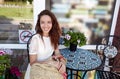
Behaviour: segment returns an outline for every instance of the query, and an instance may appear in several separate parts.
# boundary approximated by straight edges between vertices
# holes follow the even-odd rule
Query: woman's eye
[[[40,24],[44,24],[43,20],[41,23],[40,21]]]
[[[53,22],[49,21],[47,22],[50,24]]]

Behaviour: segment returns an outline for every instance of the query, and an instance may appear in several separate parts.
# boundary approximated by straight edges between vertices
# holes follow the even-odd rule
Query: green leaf
[[[87,41],[85,36],[84,33],[78,32],[69,31],[64,35],[69,34],[71,37],[71,39],[69,40],[64,39],[64,45],[68,47],[70,44],[70,43],[77,44],[77,45],[82,46],[86,44],[86,40]],[[79,44],[78,44],[78,40],[80,40]]]

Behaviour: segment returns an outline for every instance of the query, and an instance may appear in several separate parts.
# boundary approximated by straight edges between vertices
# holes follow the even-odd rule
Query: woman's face
[[[40,20],[40,25],[43,32],[43,36],[48,36],[49,34],[50,29],[51,31],[52,26],[52,22],[51,17],[47,15],[43,15]]]

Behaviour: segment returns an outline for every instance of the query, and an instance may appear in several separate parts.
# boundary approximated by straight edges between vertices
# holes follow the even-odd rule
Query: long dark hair
[[[61,28],[60,30],[59,24],[55,16],[51,11],[47,10],[43,10],[43,12],[42,10],[38,16],[38,18],[35,29],[36,31],[36,33],[38,33],[42,36],[43,36],[43,32],[40,25],[40,20],[43,15],[47,15],[51,17],[52,23],[52,27],[49,33],[49,38],[50,36],[51,43],[54,47],[55,50],[58,46],[59,39],[61,34]]]

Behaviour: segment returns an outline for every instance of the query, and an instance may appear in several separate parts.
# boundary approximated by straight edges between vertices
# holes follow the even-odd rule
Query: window
[[[84,33],[86,35],[87,39],[87,44],[90,45],[95,45],[100,43],[102,41],[100,41],[103,36],[108,35],[110,34],[112,25],[114,12],[116,3],[117,0],[61,0],[57,1],[55,0],[51,0],[52,4],[51,5],[51,11],[54,12],[60,24],[61,28],[63,28],[63,33],[64,33],[68,30],[70,29],[68,28],[73,28],[79,30],[79,31]],[[115,28],[115,25],[114,26]]]

